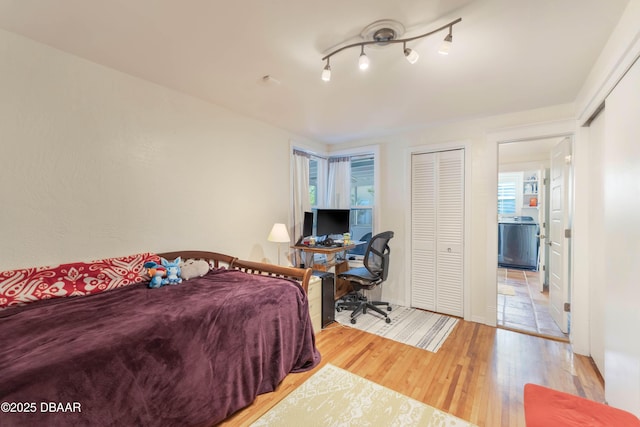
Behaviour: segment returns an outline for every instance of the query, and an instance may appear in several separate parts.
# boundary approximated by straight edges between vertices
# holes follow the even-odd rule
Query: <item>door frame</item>
[[[491,185],[492,189],[491,198],[495,203],[487,205],[486,218],[487,237],[486,254],[486,266],[487,264],[485,295],[486,304],[485,323],[492,326],[497,326],[497,291],[498,235],[497,205],[498,197],[497,191],[499,170],[498,161],[498,147],[499,143],[523,142],[540,139],[570,137],[572,142],[572,152],[576,153],[576,141],[577,135],[576,122],[572,120],[564,120],[499,130],[487,134],[488,147],[493,150],[494,172]],[[575,252],[571,252],[569,261],[570,275],[569,284],[571,295],[576,295],[573,291],[573,285],[575,276],[573,273]],[[571,186],[574,190],[570,196],[571,209],[575,214],[575,173],[573,173]],[[572,329],[569,341],[573,342],[574,323],[572,318]]]
[[[550,181],[550,199],[553,199],[555,168],[561,169],[562,207],[560,214],[561,229],[554,228],[554,201],[550,201],[550,216],[547,220],[550,225],[550,230],[548,238],[550,252],[549,275],[549,307],[552,318],[563,333],[569,333],[569,320],[570,316],[562,306],[567,302],[571,303],[571,256],[573,239],[564,235],[567,229],[571,230],[572,226],[573,208],[572,198],[573,192],[572,184],[573,168],[573,139],[568,137],[563,139],[551,150]],[[562,261],[561,270],[557,271],[557,265],[551,261],[554,253],[561,253]],[[555,286],[553,276],[560,277],[559,286]],[[557,245],[558,241],[560,245],[560,252]]]
[[[463,251],[463,320],[478,322],[478,319],[473,319],[471,315],[471,284],[470,277],[471,255],[471,173],[471,151],[472,143],[468,140],[455,141],[410,147],[405,152],[405,183],[407,205],[405,209],[405,228],[408,237],[412,235],[411,216],[411,187],[412,165],[411,161],[414,154],[421,154],[463,149],[464,153],[464,204],[463,237],[464,246]],[[411,255],[411,238],[407,238],[405,242],[405,271],[410,273],[412,261]],[[410,306],[412,285],[409,278],[405,287],[403,297],[406,305]]]

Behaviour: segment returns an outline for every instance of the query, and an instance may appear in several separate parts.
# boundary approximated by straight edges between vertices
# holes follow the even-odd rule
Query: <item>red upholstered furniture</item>
[[[577,396],[533,384],[526,384],[524,388],[524,398],[526,427],[579,427],[633,427],[640,426],[640,420],[631,413]]]
[[[143,263],[150,261],[159,262],[159,257],[151,252],[121,257],[104,259],[90,262],[81,262],[52,266],[29,268],[0,272],[0,310],[9,307],[22,305],[37,301],[55,298],[95,294],[101,292],[150,280]]]

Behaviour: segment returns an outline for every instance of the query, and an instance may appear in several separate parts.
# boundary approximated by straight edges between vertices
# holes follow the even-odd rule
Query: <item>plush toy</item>
[[[150,289],[151,288],[158,288],[162,286],[163,284],[163,278],[166,274],[166,270],[162,267],[158,266],[154,271],[153,275],[149,284]]]
[[[146,262],[144,266],[147,270],[148,273],[151,278],[150,282],[148,286],[150,288],[160,288],[163,284],[163,278],[166,274],[166,268],[152,261]]]
[[[180,264],[181,272],[181,276],[184,280],[188,280],[194,277],[201,277],[207,273],[210,268],[208,263],[203,260],[188,259]]]
[[[181,274],[180,263],[181,258],[179,257],[174,260],[175,261],[170,262],[163,258],[161,260],[162,265],[166,268],[167,274],[166,278],[162,280],[162,285],[168,284],[173,285],[181,283],[183,281],[180,277]]]

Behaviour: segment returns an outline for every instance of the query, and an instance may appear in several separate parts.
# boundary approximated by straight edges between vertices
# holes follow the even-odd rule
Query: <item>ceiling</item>
[[[565,137],[554,137],[552,138],[539,139],[506,143],[500,143],[498,146],[498,153],[499,165],[502,166],[520,163],[535,162],[543,162],[549,164],[551,159],[551,150]]]
[[[347,0],[247,0],[234,2],[214,0],[0,0],[0,27],[95,62],[214,103],[319,142],[332,143],[380,136],[439,123],[573,102],[588,73],[629,0]],[[372,66],[364,73],[357,68],[359,49],[348,49],[331,58],[332,80],[324,83],[320,77],[324,62],[320,59],[334,47],[356,41],[365,26],[384,18],[402,22],[406,38],[429,31],[461,16],[462,22],[454,26],[452,51],[447,57],[435,53],[446,32],[413,42],[409,45],[422,55],[414,66],[405,61],[399,44],[367,50]],[[266,85],[261,77],[271,75],[275,81]]]

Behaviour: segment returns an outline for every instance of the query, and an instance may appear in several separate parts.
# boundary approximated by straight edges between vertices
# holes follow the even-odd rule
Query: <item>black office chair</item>
[[[377,307],[387,305],[387,311],[391,311],[390,303],[379,301],[370,301],[360,292],[364,289],[369,290],[379,285],[387,279],[388,272],[390,248],[388,243],[394,236],[393,231],[386,231],[373,236],[369,242],[364,257],[364,267],[355,268],[339,274],[336,277],[350,281],[354,291],[336,303],[336,309],[338,312],[344,309],[353,309],[351,316],[351,323],[355,325],[357,316],[361,313],[365,313],[370,309],[384,316],[386,323],[390,323],[391,321],[386,312]]]

